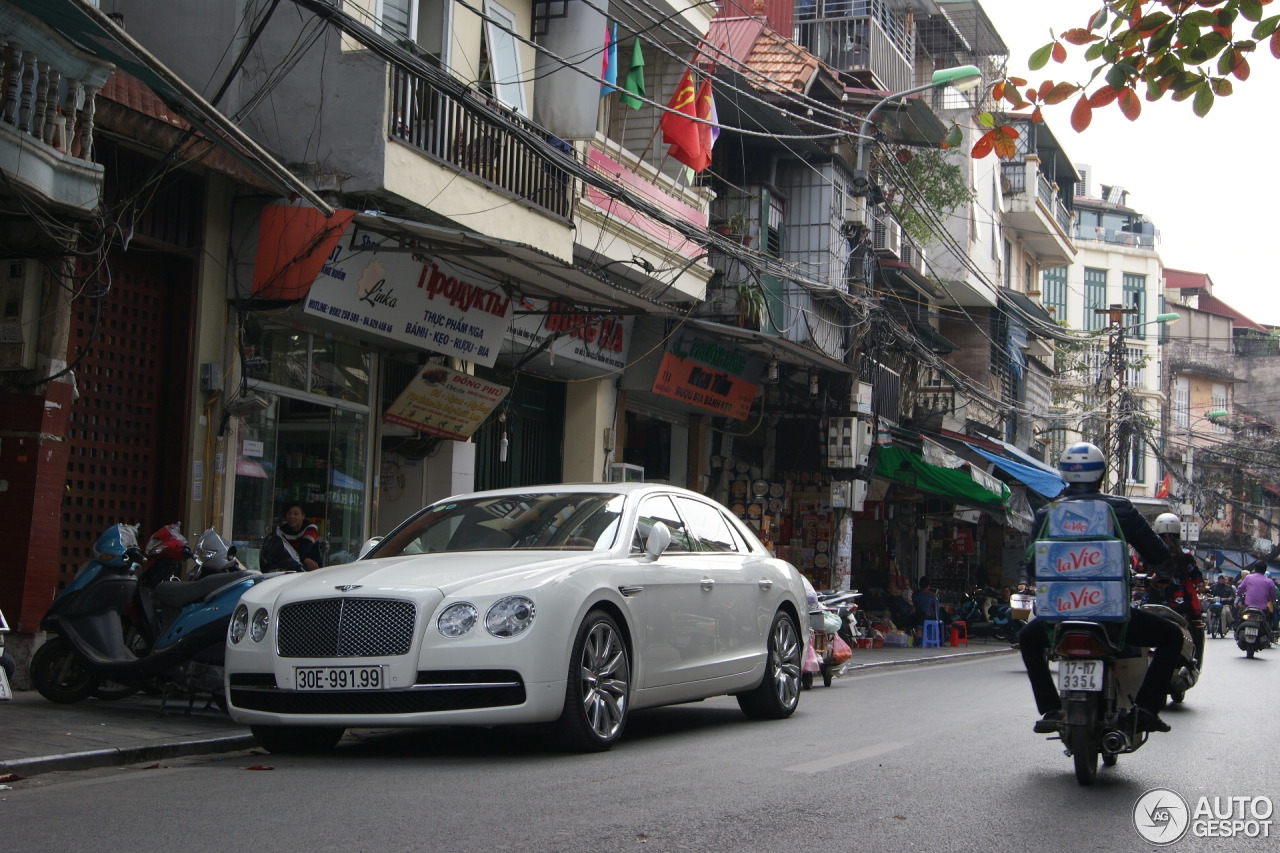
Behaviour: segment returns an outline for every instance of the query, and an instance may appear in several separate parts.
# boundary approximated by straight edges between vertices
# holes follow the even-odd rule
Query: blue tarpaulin
[[[1058,473],[1050,473],[1039,468],[1019,463],[1000,455],[992,453],[974,445],[970,444],[972,450],[994,464],[1003,471],[1026,485],[1046,498],[1054,498],[1066,487]]]

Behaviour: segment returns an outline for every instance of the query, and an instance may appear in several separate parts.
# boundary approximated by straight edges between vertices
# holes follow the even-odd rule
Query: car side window
[[[632,551],[643,551],[645,543],[654,523],[660,521],[667,525],[673,541],[667,550],[674,552],[686,552],[696,550],[691,541],[684,523],[672,502],[670,497],[665,495],[655,495],[647,498],[640,504]]]
[[[743,550],[741,540],[735,533],[721,511],[707,503],[683,496],[676,496],[674,500],[680,513],[688,528],[690,537],[695,550],[702,552],[738,552]]]

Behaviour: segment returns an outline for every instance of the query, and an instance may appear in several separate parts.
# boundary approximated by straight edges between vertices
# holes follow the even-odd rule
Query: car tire
[[[79,702],[89,697],[98,686],[100,680],[84,664],[75,653],[69,642],[59,636],[54,636],[42,645],[32,657],[30,672],[33,685],[40,694],[50,701],[67,704]]]
[[[737,701],[744,714],[750,719],[783,719],[790,716],[798,706],[800,687],[803,646],[794,618],[780,610],[774,617],[768,634],[765,673],[759,685],[748,692],[737,694]]]
[[[339,727],[278,726],[254,725],[249,728],[260,746],[269,752],[279,754],[304,754],[329,752],[341,739],[346,729]]]
[[[629,655],[623,635],[616,621],[602,609],[590,611],[580,625],[572,647],[563,712],[555,725],[554,738],[563,749],[576,752],[596,752],[608,750],[621,738],[627,720],[630,704],[631,677]]]

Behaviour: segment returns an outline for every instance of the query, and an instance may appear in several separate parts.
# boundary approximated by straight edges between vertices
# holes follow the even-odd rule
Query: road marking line
[[[839,754],[787,767],[786,771],[808,774],[818,774],[848,764],[889,753],[907,746],[907,742],[886,742],[878,744],[870,745],[854,751]]]

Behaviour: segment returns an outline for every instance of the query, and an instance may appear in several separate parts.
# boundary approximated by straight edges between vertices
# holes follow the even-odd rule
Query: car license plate
[[[1095,691],[1102,691],[1102,684],[1103,662],[1094,660],[1080,661],[1067,660],[1059,662],[1058,675],[1059,690]]]
[[[332,667],[295,667],[295,686],[296,690],[313,691],[375,690],[385,688],[385,675],[381,666],[358,666]]]

